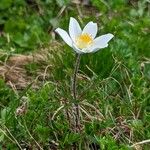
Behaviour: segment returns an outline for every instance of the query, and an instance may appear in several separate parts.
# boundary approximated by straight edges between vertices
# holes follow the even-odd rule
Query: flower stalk
[[[73,105],[73,111],[74,109],[73,113],[74,111],[75,121],[75,131],[78,132],[80,131],[80,118],[79,105],[77,99],[77,89],[76,91],[77,85],[77,75],[79,68],[81,55],[79,54],[77,54],[76,59],[75,67],[73,76],[72,85],[72,93],[74,102]]]

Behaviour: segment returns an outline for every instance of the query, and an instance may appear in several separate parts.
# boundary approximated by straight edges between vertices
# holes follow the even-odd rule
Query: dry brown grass
[[[7,85],[11,86],[13,89],[20,90],[25,88],[26,87],[35,80],[36,81],[40,80],[45,80],[50,75],[46,72],[49,71],[47,70],[51,68],[52,64],[49,64],[50,60],[49,59],[53,58],[53,52],[60,47],[60,44],[56,42],[52,42],[48,48],[43,48],[33,53],[27,55],[19,54],[15,54],[9,57],[10,56],[6,56],[6,57],[5,61],[1,61],[0,64],[0,78],[1,78],[5,81]],[[37,77],[33,79],[32,75],[27,73],[26,66],[31,63],[40,64],[40,67],[37,71]],[[32,86],[33,88],[37,88],[37,81],[35,85],[34,83]],[[6,53],[3,55],[7,55],[8,54]],[[1,57],[2,55],[3,51],[2,53],[1,51]]]

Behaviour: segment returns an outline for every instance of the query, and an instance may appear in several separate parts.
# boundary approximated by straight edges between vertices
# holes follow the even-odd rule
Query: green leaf
[[[13,1],[14,0],[0,0],[0,10],[2,10],[6,9],[10,7]]]

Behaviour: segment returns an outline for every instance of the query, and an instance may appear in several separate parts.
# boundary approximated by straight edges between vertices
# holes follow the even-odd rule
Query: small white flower
[[[100,49],[104,48],[108,46],[108,42],[114,37],[114,35],[109,33],[95,38],[97,33],[97,23],[90,22],[85,26],[83,30],[81,30],[81,28],[79,24],[76,19],[71,17],[70,19],[69,28],[69,34],[64,30],[60,28],[58,28],[55,30],[69,46],[73,48],[76,52],[80,54],[85,53],[92,53],[98,51]]]

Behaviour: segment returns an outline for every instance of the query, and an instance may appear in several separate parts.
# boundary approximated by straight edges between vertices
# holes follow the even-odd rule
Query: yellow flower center
[[[76,43],[77,47],[81,49],[86,48],[93,43],[93,39],[92,39],[91,35],[90,35],[86,33],[79,35],[76,39]]]

